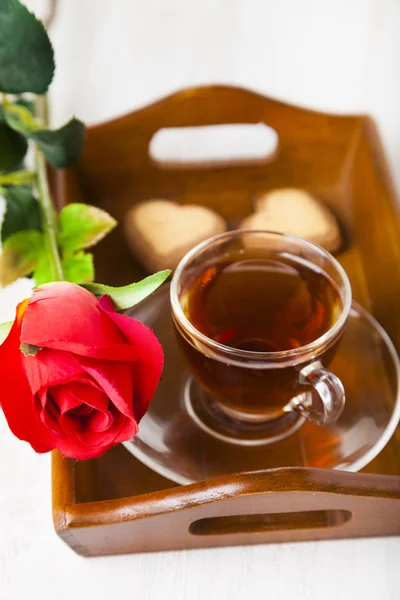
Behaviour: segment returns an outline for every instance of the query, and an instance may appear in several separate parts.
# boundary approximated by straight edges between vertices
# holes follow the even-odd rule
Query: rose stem
[[[48,184],[46,168],[46,163],[43,155],[35,143],[35,157],[37,176],[37,180],[38,200],[40,208],[43,231],[53,281],[61,281],[64,279],[57,241],[57,218],[51,198]]]
[[[34,144],[35,150],[35,158],[37,178],[37,182],[38,200],[40,208],[43,231],[53,281],[64,281],[62,266],[57,241],[57,217],[51,197],[48,182],[46,166],[46,161],[37,144]],[[48,110],[46,97],[42,98],[37,103],[37,109],[46,120]]]

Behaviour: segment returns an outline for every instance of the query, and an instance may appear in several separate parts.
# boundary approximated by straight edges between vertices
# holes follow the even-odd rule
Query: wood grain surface
[[[60,206],[76,196],[104,208],[120,222],[128,210],[138,202],[157,197],[171,198],[182,204],[194,202],[212,208],[234,227],[237,220],[251,213],[254,196],[261,191],[281,187],[299,187],[309,191],[328,205],[340,222],[345,242],[336,255],[345,267],[351,281],[354,297],[383,324],[396,346],[400,349],[400,314],[397,308],[400,295],[400,278],[396,273],[400,260],[400,227],[395,194],[374,122],[366,116],[336,116],[298,108],[240,88],[225,86],[207,86],[183,90],[138,111],[88,130],[82,158],[74,169],[57,174],[53,184]],[[112,452],[97,460],[77,465],[55,454],[53,465],[53,511],[57,533],[77,552],[86,556],[172,549],[332,538],[400,534],[400,490],[399,435],[397,431],[391,442],[366,470],[377,475],[348,474],[325,470],[303,469],[281,469],[261,472],[257,475],[237,475],[172,489],[170,484],[122,453]],[[219,166],[202,165],[164,168],[154,162],[149,153],[150,140],[160,128],[262,122],[277,130],[280,142],[274,156],[263,163]],[[97,278],[109,284],[120,285],[129,282],[143,270],[140,259],[130,252],[119,228],[99,245],[96,251]]]

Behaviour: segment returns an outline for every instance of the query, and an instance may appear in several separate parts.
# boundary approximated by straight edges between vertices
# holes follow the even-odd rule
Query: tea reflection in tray
[[[396,351],[382,327],[358,303],[353,303],[345,333],[331,369],[343,382],[346,392],[346,406],[337,424],[321,427],[308,422],[286,439],[270,444],[248,447],[238,446],[216,439],[199,428],[185,409],[184,394],[191,377],[178,347],[170,311],[169,286],[165,284],[162,289],[129,312],[130,316],[138,318],[154,330],[165,350],[165,365],[162,379],[146,415],[140,425],[139,434],[125,445],[130,452],[153,470],[178,483],[185,484],[225,474],[289,466],[317,467],[357,471],[369,463],[382,449],[390,439],[400,418],[399,381],[400,366]]]

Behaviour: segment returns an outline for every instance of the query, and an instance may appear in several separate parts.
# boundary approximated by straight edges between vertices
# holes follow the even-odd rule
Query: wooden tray
[[[75,170],[56,175],[54,183],[58,203],[81,200],[103,207],[119,220],[132,204],[145,198],[169,197],[182,202],[195,202],[211,206],[232,222],[250,213],[253,192],[284,186],[301,187],[323,198],[337,214],[346,234],[346,247],[338,256],[350,277],[355,298],[381,322],[400,350],[400,231],[395,196],[375,126],[370,118],[363,116],[336,116],[309,111],[278,102],[241,89],[226,87],[205,87],[183,91],[124,117],[89,129],[82,160]],[[86,462],[73,462],[53,452],[53,516],[57,534],[78,553],[89,556],[171,549],[302,540],[400,534],[400,429],[382,452],[362,473],[355,474],[321,469],[288,468],[231,476],[185,486],[178,486],[145,467],[120,445],[98,459]],[[260,164],[162,170],[149,156],[149,141],[159,128],[232,123],[266,123],[279,133],[279,149],[273,160]],[[115,285],[128,283],[145,273],[128,251],[118,229],[100,244],[96,252],[97,280]]]

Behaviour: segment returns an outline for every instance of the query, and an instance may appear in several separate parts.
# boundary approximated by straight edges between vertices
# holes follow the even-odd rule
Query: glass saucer
[[[282,467],[313,467],[357,471],[367,465],[385,446],[394,432],[400,417],[399,379],[400,365],[396,351],[386,332],[360,305],[353,303],[346,330],[336,356],[330,368],[343,382],[346,392],[346,406],[337,424],[323,427],[307,422],[290,436],[274,443],[254,446],[237,446],[215,438],[200,428],[187,412],[184,400],[187,386],[191,376],[179,351],[170,314],[169,286],[165,285],[159,291],[130,311],[129,315],[141,320],[154,330],[164,348],[165,362],[163,376],[146,415],[141,421],[138,436],[123,444],[134,456],[153,470],[179,484],[187,484],[222,475]]]

